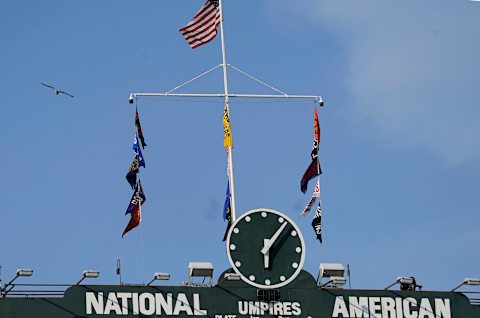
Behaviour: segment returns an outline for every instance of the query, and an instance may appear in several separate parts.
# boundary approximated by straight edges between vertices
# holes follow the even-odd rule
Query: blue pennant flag
[[[135,133],[133,144],[132,148],[135,154],[136,155],[138,156],[139,166],[145,168],[145,163],[139,142],[137,133]]]
[[[225,241],[227,237],[227,235],[232,224],[231,215],[231,196],[229,182],[228,180],[227,184],[226,197],[224,205],[223,214],[223,219],[228,221],[227,226],[223,239],[223,241]]]
[[[146,168],[145,167],[145,163],[142,152],[141,151],[140,146],[138,149],[138,154],[139,166]]]
[[[139,154],[138,153],[140,149],[138,138],[137,132],[136,134],[135,132],[134,141],[133,139],[133,144],[132,148],[135,154]]]
[[[227,182],[226,198],[225,200],[223,212],[223,219],[226,220],[231,218],[231,213],[230,198],[231,196],[229,182]]]

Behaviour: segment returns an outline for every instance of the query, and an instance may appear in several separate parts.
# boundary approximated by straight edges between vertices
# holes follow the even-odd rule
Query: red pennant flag
[[[125,234],[129,232],[131,230],[139,225],[141,221],[141,205],[139,202],[135,207],[134,211],[131,213],[131,217],[129,222],[126,227],[122,235],[122,239],[123,238]]]

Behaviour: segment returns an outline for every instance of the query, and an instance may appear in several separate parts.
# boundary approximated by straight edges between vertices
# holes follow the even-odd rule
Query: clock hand
[[[268,269],[269,265],[269,251],[266,251],[268,252],[264,254],[264,267]],[[269,240],[268,239],[264,239],[264,247],[268,245]]]
[[[261,251],[264,255],[267,253],[275,241],[281,233],[286,226],[287,224],[286,220],[284,220],[284,221],[280,227],[270,239],[268,239],[268,243],[266,245],[264,240],[264,246]]]

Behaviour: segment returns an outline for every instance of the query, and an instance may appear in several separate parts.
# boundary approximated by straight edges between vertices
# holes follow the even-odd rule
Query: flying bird
[[[48,85],[44,83],[40,83],[43,85],[49,88],[53,89],[56,95],[60,94],[64,94],[69,96],[73,98],[74,96],[64,91],[56,89],[55,87]]]

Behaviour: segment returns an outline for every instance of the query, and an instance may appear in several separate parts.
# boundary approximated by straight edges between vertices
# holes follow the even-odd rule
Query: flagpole
[[[230,120],[229,104],[228,85],[226,54],[224,36],[224,32],[223,21],[224,23],[223,15],[222,0],[219,0],[219,7],[221,20],[220,25],[221,36],[222,58],[223,75],[224,85],[224,100],[226,107],[227,113]],[[235,190],[233,168],[233,149],[231,145],[227,148],[228,158],[228,167],[229,171],[228,175],[230,184],[231,198],[231,216],[233,223],[236,219]]]

